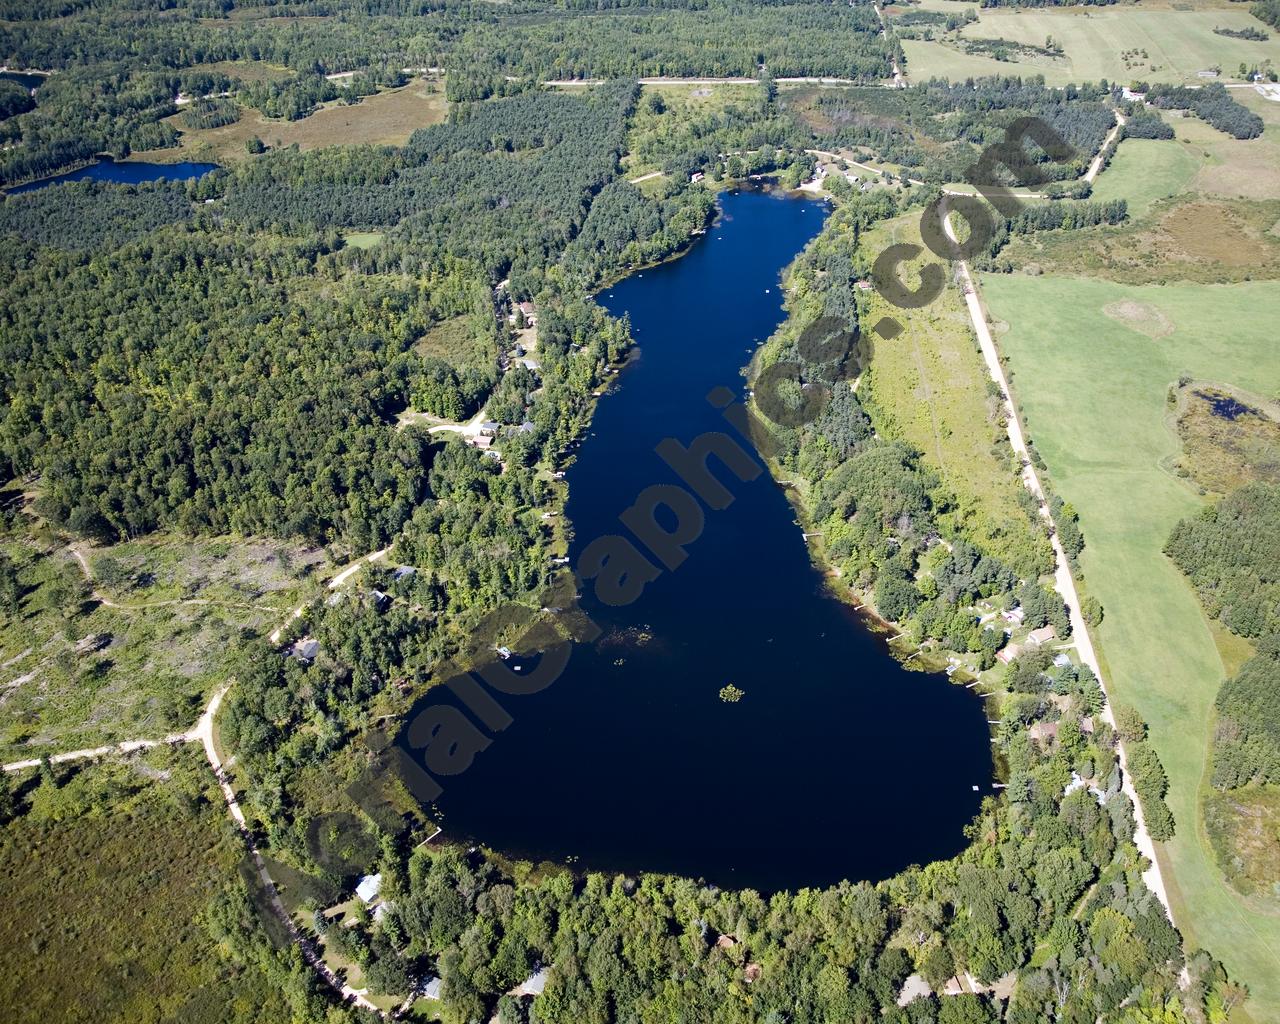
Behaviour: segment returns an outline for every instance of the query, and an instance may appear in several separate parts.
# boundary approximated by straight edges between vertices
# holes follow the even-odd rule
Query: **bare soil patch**
[[[1103,313],[1110,318],[1150,338],[1159,338],[1171,334],[1175,328],[1175,324],[1163,312],[1153,305],[1132,300],[1120,300],[1108,304],[1102,307]]]

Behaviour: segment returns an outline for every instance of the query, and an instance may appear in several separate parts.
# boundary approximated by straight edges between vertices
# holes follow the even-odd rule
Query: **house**
[[[733,948],[737,944],[737,940],[732,935],[726,934],[722,934],[716,939],[715,946],[720,949],[725,950]]]
[[[1012,609],[1002,613],[1002,617],[1005,621],[1017,626],[1022,624],[1025,618],[1025,612],[1021,606],[1017,606]]]
[[[479,431],[481,435],[486,435],[490,437],[496,436],[500,429],[501,425],[495,421],[485,421],[480,424]]]
[[[1056,629],[1051,625],[1048,625],[1031,631],[1027,637],[1027,643],[1039,646],[1053,639],[1056,635]]]
[[[439,1000],[441,996],[441,979],[434,976],[428,976],[423,982],[419,988],[419,994],[424,998],[434,1000]]]
[[[1022,652],[1021,646],[1017,644],[1009,644],[995,655],[997,660],[1003,664],[1007,665]]]
[[[545,988],[549,972],[547,968],[542,967],[507,994],[518,996],[536,996],[541,994]]]
[[[704,179],[704,172],[696,172],[691,175],[690,180],[691,183],[698,183]]]
[[[1122,87],[1122,97],[1125,101],[1134,102],[1143,102],[1145,99],[1145,93],[1136,92],[1127,87]]]
[[[1220,73],[1218,69],[1211,68],[1196,71],[1197,77],[1207,79],[1214,79],[1218,78]]]
[[[520,360],[527,370],[536,371],[540,370],[540,364],[537,360],[530,358]]]
[[[535,424],[532,421],[526,420],[521,423],[517,429],[517,432],[521,434],[533,434],[536,430]]]
[[[748,983],[752,983],[760,979],[762,968],[760,964],[756,962],[748,962],[744,968],[744,980]]]
[[[1058,736],[1059,722],[1047,722],[1041,721],[1032,725],[1028,732],[1031,739],[1043,745],[1055,741]]]
[[[1069,667],[1071,664],[1070,656],[1064,653],[1060,653],[1054,657],[1053,662],[1054,666],[1059,667]]]
[[[371,592],[371,597],[375,608],[380,610],[390,603],[392,599],[388,594],[374,588]]]
[[[907,977],[898,995],[897,1002],[898,1007],[904,1007],[916,999],[928,997],[932,994],[931,988],[921,975],[914,973]]]
[[[313,661],[320,651],[320,646],[319,641],[309,637],[298,640],[293,647],[293,656],[300,661],[309,662]]]
[[[381,873],[361,877],[354,892],[360,900],[367,905],[371,904],[379,895],[381,883]]]
[[[874,287],[871,281],[861,280],[855,283],[856,288],[861,291],[868,291],[873,290]]]
[[[483,451],[489,449],[493,443],[493,437],[481,434],[468,439],[468,443],[477,448]]]
[[[398,581],[416,574],[416,568],[409,566],[399,566],[393,573],[393,580]]]
[[[1091,734],[1094,732],[1094,722],[1092,716],[1084,716],[1080,722],[1080,729],[1082,733]]]
[[[524,317],[526,325],[531,327],[536,325],[536,308],[532,302],[524,301],[519,303],[517,308]]]

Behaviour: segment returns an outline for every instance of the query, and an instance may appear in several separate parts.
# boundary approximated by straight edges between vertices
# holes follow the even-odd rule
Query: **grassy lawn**
[[[154,751],[141,761],[58,769],[58,787],[23,785],[31,809],[0,828],[0,878],[6,911],[0,918],[0,946],[6,965],[0,976],[0,1001],[7,1024],[47,1024],[54,1021],[148,1024],[179,1020],[193,1024],[290,1020],[290,1008],[255,967],[235,965],[222,956],[204,920],[208,906],[234,877],[242,849],[200,753],[193,748],[178,752]]]
[[[900,336],[888,341],[873,336],[871,365],[859,385],[859,395],[872,411],[878,428],[893,437],[905,439],[925,453],[926,460],[941,472],[955,498],[955,508],[944,517],[957,530],[963,528],[986,550],[1006,558],[1010,552],[1038,550],[1046,562],[1049,557],[1048,542],[1034,531],[1018,500],[1023,490],[1009,455],[1003,427],[996,418],[999,404],[987,388],[989,380],[961,295],[950,287],[936,301],[923,309],[905,310],[891,307],[875,292],[867,323],[875,323],[883,315],[891,315],[906,328]],[[920,243],[918,210],[876,227],[864,237],[863,246],[872,253],[900,242]]]
[[[1216,35],[1212,28],[1262,28],[1243,5],[1197,4],[1195,11],[1182,4],[1164,5],[1162,10],[1146,4],[1138,6],[1007,9],[979,9],[979,21],[964,28],[961,35],[971,38],[999,38],[1041,46],[1051,35],[1066,51],[1063,58],[1037,57],[1008,62],[962,53],[947,42],[904,40],[909,76],[919,81],[931,76],[960,77],[971,75],[1043,75],[1052,86],[1101,79],[1124,83],[1136,80],[1196,83],[1196,71],[1219,64],[1224,78],[1238,80],[1239,63],[1260,64],[1267,59],[1280,66],[1280,36],[1271,30],[1265,43]],[[976,5],[946,0],[925,0],[925,9],[959,12]]]
[[[1177,921],[1192,943],[1207,947],[1252,988],[1251,1016],[1258,1021],[1280,1019],[1280,919],[1250,909],[1217,869],[1201,814],[1216,692],[1227,670],[1193,589],[1161,551],[1172,526],[1203,503],[1191,487],[1165,470],[1178,456],[1177,440],[1167,421],[1166,395],[1180,375],[1222,381],[1268,396],[1280,389],[1280,360],[1276,360],[1274,325],[1280,318],[1280,289],[1266,282],[1219,286],[1135,287],[1082,278],[987,275],[982,284],[993,319],[1013,325],[997,332],[1013,373],[1011,385],[1025,415],[1029,434],[1048,463],[1055,488],[1079,510],[1087,545],[1080,561],[1090,590],[1104,605],[1106,617],[1096,634],[1116,698],[1134,704],[1146,718],[1170,778],[1169,804],[1178,822],[1178,834],[1161,853]],[[1120,304],[1150,312],[1146,321],[1114,315]]]
[[[371,249],[380,244],[385,239],[385,234],[381,232],[352,232],[344,236],[344,244],[349,247],[360,249]]]
[[[1095,181],[1091,200],[1103,202],[1121,198],[1127,200],[1130,218],[1144,216],[1156,200],[1175,196],[1185,191],[1204,162],[1203,152],[1192,143],[1181,138],[1173,140],[1125,139],[1118,148],[1110,163]]]
[[[181,134],[179,148],[134,153],[133,159],[158,161],[205,160],[226,164],[248,159],[247,142],[256,135],[272,148],[296,145],[303,151],[333,145],[379,144],[402,145],[416,129],[445,121],[448,109],[441,83],[416,80],[398,89],[386,90],[352,105],[335,100],[304,119],[293,121],[266,118],[253,108],[243,108],[239,122],[213,129],[193,130],[185,128],[181,112],[167,119]]]

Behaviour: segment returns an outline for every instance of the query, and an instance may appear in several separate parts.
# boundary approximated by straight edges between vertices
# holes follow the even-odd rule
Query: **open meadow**
[[[1196,83],[1198,71],[1219,66],[1224,79],[1238,80],[1239,64],[1260,65],[1267,60],[1280,67],[1280,37],[1269,28],[1267,41],[1246,40],[1214,34],[1214,27],[1265,29],[1264,25],[1250,14],[1245,4],[1174,4],[1162,7],[1126,5],[1055,8],[979,8],[979,18],[960,32],[966,39],[1001,39],[1042,47],[1049,35],[1063,48],[1063,56],[1029,55],[1003,62],[984,55],[963,53],[953,41],[904,40],[909,76],[915,81],[934,76],[961,78],[972,75],[1043,75],[1050,85],[1105,79],[1125,83],[1136,80]],[[922,8],[956,14],[977,6],[959,0],[924,0]]]
[[[327,563],[321,553],[296,546],[229,538],[194,541],[147,539],[100,549],[84,545],[72,550],[51,536],[44,545],[0,536],[0,556],[16,571],[17,597],[14,607],[0,609],[0,760],[7,762],[132,739],[154,739],[191,728],[208,697],[226,680],[225,654],[242,635],[268,632],[300,602]]]
[[[1228,670],[1193,588],[1161,550],[1175,522],[1201,507],[1204,499],[1168,469],[1180,454],[1168,413],[1168,390],[1182,376],[1226,383],[1269,397],[1280,391],[1280,358],[1274,326],[1280,319],[1280,289],[1270,282],[1133,287],[1095,279],[1020,275],[984,275],[982,285],[1030,437],[1049,466],[1055,489],[1078,510],[1087,545],[1080,561],[1088,586],[1104,605],[1105,619],[1096,632],[1115,698],[1140,709],[1170,778],[1169,804],[1179,825],[1176,837],[1162,848],[1177,922],[1193,943],[1211,948],[1254,991],[1249,1013],[1257,1022],[1280,1019],[1280,919],[1252,910],[1229,885],[1217,867],[1201,815],[1217,690]]]
[[[254,108],[243,108],[238,122],[216,128],[193,130],[185,126],[181,111],[167,119],[181,134],[179,148],[134,153],[136,159],[161,162],[168,161],[207,160],[227,165],[248,158],[248,143],[256,136],[272,149],[296,145],[303,151],[326,146],[368,144],[404,145],[414,130],[444,121],[448,110],[442,83],[416,79],[401,88],[384,90],[352,104],[339,100],[327,103],[308,117],[293,121],[266,117]]]
[[[234,882],[243,847],[230,822],[207,765],[197,748],[155,750],[129,761],[59,767],[44,782],[32,771],[15,780],[23,809],[0,828],[0,882],[5,894],[5,913],[0,921],[0,945],[8,954],[0,983],[0,1000],[7,1024],[46,1024],[51,1021],[230,1024],[291,1019],[286,998],[255,965],[231,962],[220,950],[209,920],[215,904]]]
[[[1020,483],[998,415],[999,406],[959,291],[951,286],[934,302],[921,309],[900,309],[889,305],[877,292],[869,292],[869,324],[888,314],[903,324],[903,333],[890,341],[873,336],[871,360],[858,389],[859,398],[872,410],[878,427],[889,436],[904,439],[922,451],[927,462],[942,472],[951,487],[954,506],[945,516],[955,534],[974,537],[991,554],[1007,558],[1010,552],[1035,550],[1047,562],[1050,556],[1047,540],[1036,535],[1023,504],[1025,490]],[[901,243],[920,244],[919,213],[915,211],[878,225],[864,236],[863,243],[871,253]],[[904,271],[909,275],[915,268],[909,264]]]

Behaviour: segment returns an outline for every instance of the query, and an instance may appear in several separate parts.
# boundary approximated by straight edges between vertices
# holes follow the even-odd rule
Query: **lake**
[[[515,857],[567,861],[580,869],[668,872],[766,892],[888,876],[909,865],[954,855],[994,776],[982,702],[944,676],[905,672],[848,606],[827,594],[784,493],[765,473],[745,485],[713,460],[712,464],[735,498],[726,510],[706,512],[706,526],[684,563],[647,586],[641,599],[623,609],[602,605],[587,588],[582,607],[605,631],[603,640],[575,647],[566,671],[547,689],[531,696],[500,698],[514,721],[462,774],[441,778],[445,836],[481,842]],[[704,396],[719,385],[744,394],[741,366],[783,319],[779,273],[823,226],[825,205],[756,191],[724,195],[722,217],[683,258],[634,275],[598,297],[614,315],[629,314],[640,351],[600,406],[568,477],[573,563],[591,539],[626,532],[617,518],[648,485],[680,481],[653,450],[666,437],[686,444],[703,432],[731,429]],[[719,690],[730,682],[745,693],[737,704],[721,700]],[[448,702],[433,691],[424,700]]]
[[[63,174],[26,183],[4,190],[10,194],[18,194],[62,183],[89,179],[99,181],[132,184],[161,180],[189,180],[198,178],[218,168],[218,164],[197,162],[153,163],[138,161],[126,161],[118,162],[103,157],[97,163]]]
[[[0,73],[0,80],[11,81],[30,91],[39,88],[45,83],[47,76],[33,73],[25,72],[4,71]]]

